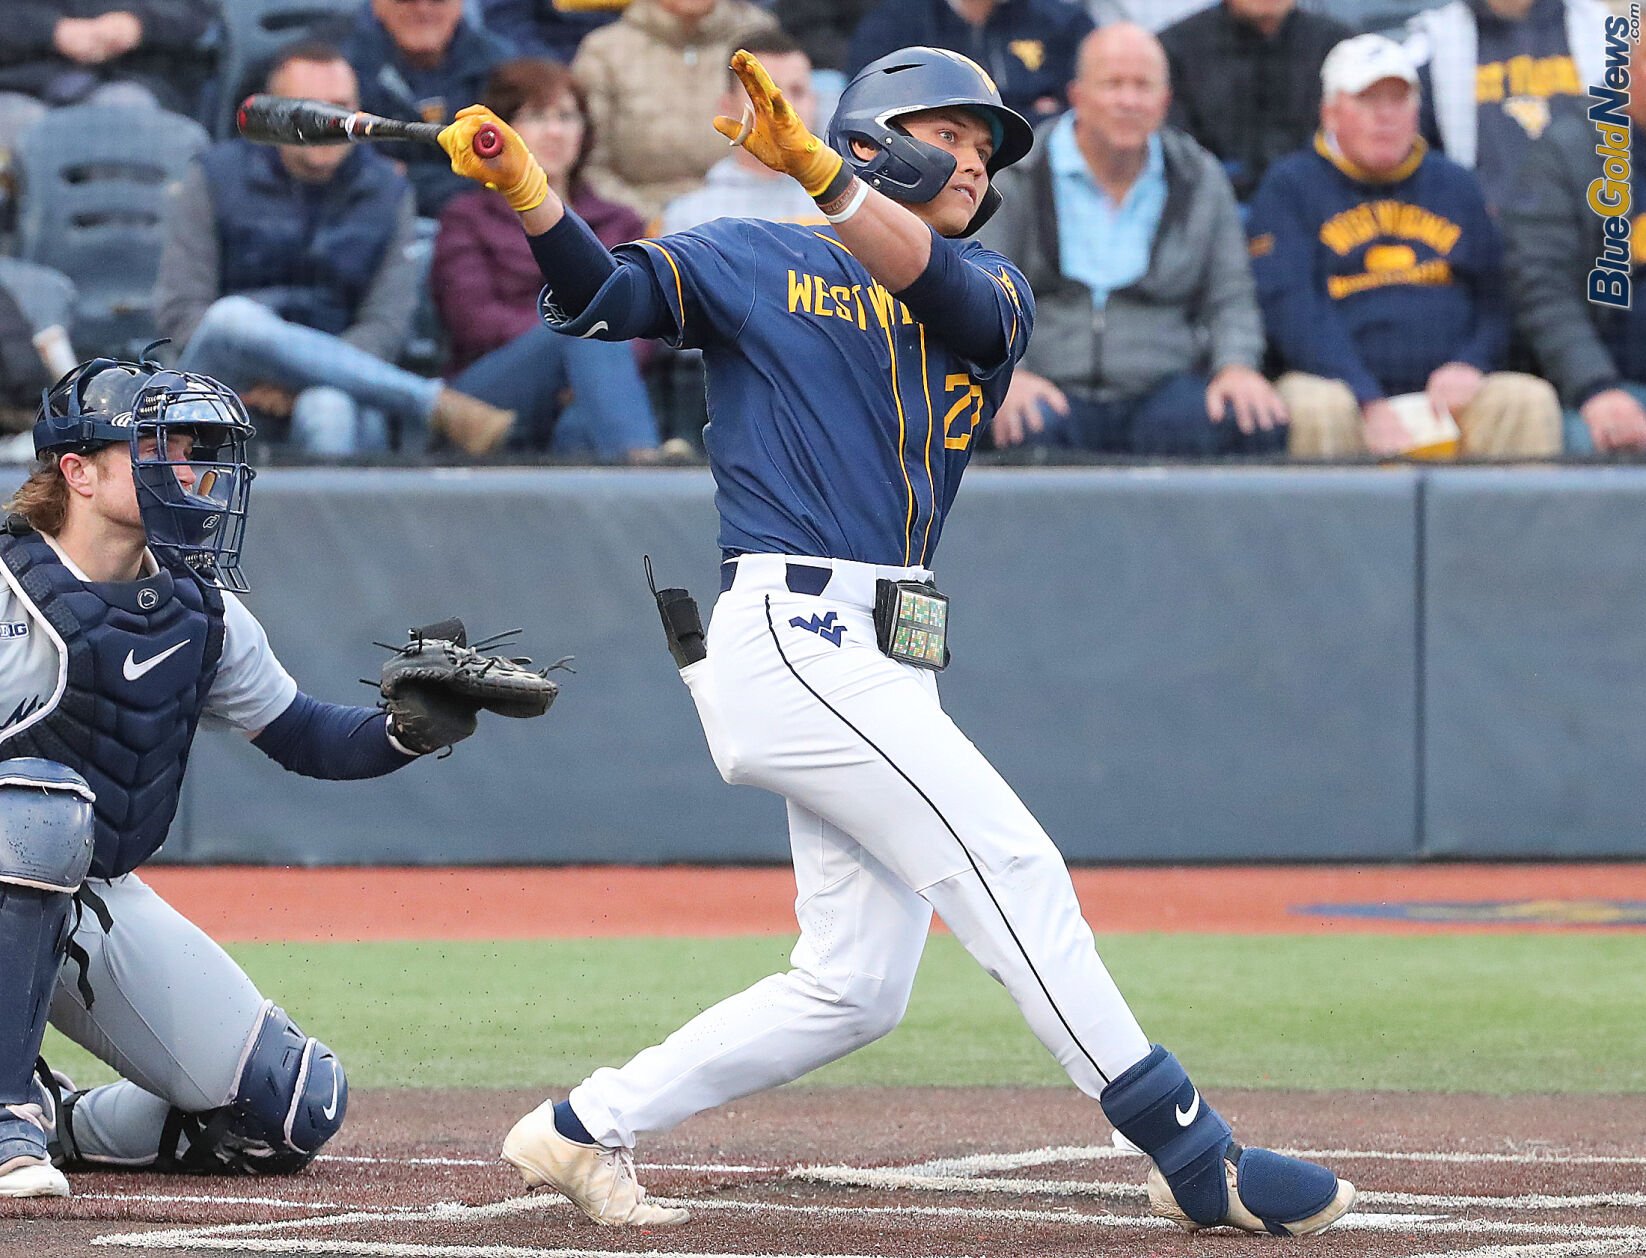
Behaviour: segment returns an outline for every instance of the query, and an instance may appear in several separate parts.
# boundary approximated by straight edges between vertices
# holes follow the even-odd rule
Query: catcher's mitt
[[[394,652],[382,667],[379,688],[390,719],[390,733],[405,749],[423,754],[450,746],[475,732],[477,713],[482,709],[515,719],[544,715],[558,694],[559,686],[545,675],[550,669],[532,669],[530,659],[485,654],[486,649],[501,646],[517,629],[468,646],[463,622],[454,618],[409,631],[407,644],[397,647],[378,644]]]

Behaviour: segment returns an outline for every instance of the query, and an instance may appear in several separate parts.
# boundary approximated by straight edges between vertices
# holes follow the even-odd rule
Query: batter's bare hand
[[[1213,423],[1219,423],[1231,409],[1240,431],[1248,435],[1260,430],[1269,431],[1290,421],[1283,402],[1269,381],[1255,369],[1239,364],[1230,364],[1219,371],[1209,382],[1205,397],[1208,416]]]
[[[1049,379],[1020,368],[1016,371],[992,422],[992,430],[996,447],[1005,448],[1021,444],[1029,435],[1044,432],[1045,420],[1043,408],[1048,407],[1059,415],[1068,416],[1070,409],[1066,395]]]
[[[1621,388],[1612,388],[1593,395],[1580,409],[1581,416],[1590,430],[1596,451],[1602,453],[1620,450],[1646,450],[1646,408],[1629,392]]]
[[[438,134],[439,143],[450,159],[453,171],[499,192],[516,212],[525,213],[540,206],[549,194],[546,174],[522,137],[485,106],[472,105],[458,112],[453,122]],[[478,132],[487,125],[495,128],[503,139],[502,148],[495,157],[482,158],[473,151],[473,141]]]
[[[842,168],[843,159],[810,131],[754,55],[740,48],[731,58],[730,67],[742,83],[750,98],[750,111],[742,121],[719,115],[712,121],[716,131],[736,145],[740,145],[769,168],[792,176],[814,198],[824,192]]]

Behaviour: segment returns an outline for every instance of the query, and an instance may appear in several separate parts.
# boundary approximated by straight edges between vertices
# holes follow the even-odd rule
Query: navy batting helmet
[[[845,88],[828,130],[828,142],[868,185],[892,199],[909,204],[925,203],[939,194],[953,176],[956,163],[953,155],[931,144],[913,139],[893,124],[898,118],[922,111],[947,107],[963,109],[982,117],[994,131],[995,149],[987,165],[991,184],[962,236],[971,236],[997,211],[1002,199],[992,185],[993,175],[1028,155],[1033,143],[1033,129],[1026,119],[1005,105],[993,80],[979,64],[958,53],[930,47],[910,47],[887,55],[865,66]],[[854,139],[875,150],[866,160],[853,150]]]

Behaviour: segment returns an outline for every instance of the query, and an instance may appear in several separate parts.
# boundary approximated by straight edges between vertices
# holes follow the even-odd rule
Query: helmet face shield
[[[915,46],[894,52],[864,67],[846,87],[828,128],[828,142],[865,182],[888,197],[909,204],[921,204],[937,196],[954,175],[955,157],[936,146],[913,139],[899,124],[899,119],[927,110],[948,108],[966,111],[989,125],[996,147],[986,167],[991,183],[962,236],[972,236],[1000,206],[1000,196],[992,184],[993,175],[1025,157],[1033,145],[1033,129],[1028,121],[1003,104],[996,85],[980,65],[955,52]],[[855,139],[874,153],[866,158],[853,149]]]
[[[255,432],[237,395],[213,379],[189,373],[161,370],[151,378],[134,400],[129,434],[135,491],[149,545],[164,561],[184,563],[204,581],[220,588],[243,592],[247,587],[238,567],[253,471],[246,461],[246,443]]]

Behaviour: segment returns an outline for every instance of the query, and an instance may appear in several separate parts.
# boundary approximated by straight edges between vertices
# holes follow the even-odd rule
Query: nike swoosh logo
[[[185,638],[183,641],[140,663],[135,658],[134,650],[128,652],[122,667],[123,675],[127,681],[135,682],[141,678],[165,660],[188,645],[189,639]]]
[[[604,320],[598,321],[583,333],[579,335],[581,339],[587,339],[595,336],[600,332],[608,330],[610,326],[608,322]]]
[[[1191,1105],[1186,1111],[1180,1107],[1173,1106],[1177,1123],[1181,1127],[1188,1127],[1195,1119],[1200,1108],[1200,1097],[1196,1089]]]
[[[335,1118],[337,1111],[339,1092],[338,1076],[334,1068],[331,1100],[328,1106],[323,1107],[322,1111],[323,1115],[328,1121]]]

